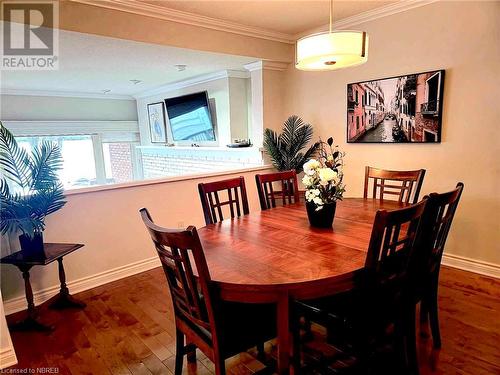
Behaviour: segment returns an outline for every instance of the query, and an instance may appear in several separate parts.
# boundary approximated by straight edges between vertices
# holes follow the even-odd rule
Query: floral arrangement
[[[325,204],[332,203],[342,199],[343,194],[345,191],[345,186],[343,183],[343,157],[346,155],[338,149],[338,146],[333,146],[334,142],[332,136],[325,142],[321,141],[318,158],[307,161],[303,167],[305,173],[302,182],[306,188],[305,197],[307,202],[316,204],[316,210],[321,210]]]

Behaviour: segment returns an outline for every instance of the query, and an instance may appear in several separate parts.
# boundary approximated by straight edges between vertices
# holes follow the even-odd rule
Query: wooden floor
[[[59,374],[172,374],[174,363],[174,325],[172,321],[171,304],[162,270],[158,268],[75,295],[87,303],[86,310],[57,312],[41,306],[41,321],[56,325],[56,330],[49,335],[38,333],[13,333],[12,337],[19,362],[15,369],[57,368]],[[419,339],[419,357],[421,374],[500,374],[500,281],[475,274],[443,267],[440,288],[440,313],[443,347],[440,351],[431,351],[431,339]],[[247,352],[227,360],[226,365],[230,374],[251,374],[265,367]],[[207,358],[199,354],[197,364],[186,367],[185,374],[213,374],[213,366]],[[20,319],[22,312],[8,317],[10,322]],[[267,351],[272,352],[273,344],[267,344]]]

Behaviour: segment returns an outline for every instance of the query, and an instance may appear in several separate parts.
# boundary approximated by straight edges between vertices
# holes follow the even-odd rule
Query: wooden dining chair
[[[370,180],[373,180],[372,191],[372,198],[374,199],[378,198],[382,200],[388,195],[397,196],[397,200],[401,202],[414,204],[418,202],[418,199],[425,174],[425,169],[410,171],[393,171],[380,169],[367,166],[365,168],[364,193],[364,198],[368,198],[369,192],[369,184]]]
[[[239,178],[235,178],[207,183],[199,183],[198,188],[206,224],[212,224],[224,220],[223,207],[227,205],[229,208],[231,218],[238,217],[249,213],[249,208],[244,178],[240,177]],[[222,200],[219,194],[224,190],[227,194],[227,200]]]
[[[427,204],[423,218],[421,234],[418,244],[421,261],[418,265],[420,273],[418,279],[419,300],[421,301],[420,315],[421,327],[421,334],[425,336],[423,329],[430,320],[430,324],[434,347],[441,348],[441,339],[439,327],[438,310],[438,290],[440,266],[446,240],[451,227],[456,210],[464,188],[464,184],[459,182],[454,190],[442,194],[434,193],[430,194],[427,198]]]
[[[283,205],[299,202],[299,194],[297,178],[295,170],[286,171],[266,174],[258,174],[255,176],[261,209],[264,210],[276,207],[276,199],[281,200]],[[274,190],[273,183],[279,183],[279,190]]]
[[[271,304],[243,304],[223,301],[212,281],[203,250],[196,228],[191,226],[184,230],[173,230],[160,227],[153,222],[147,209],[141,208],[140,214],[153,242],[161,262],[168,284],[173,304],[176,332],[175,375],[181,375],[184,354],[194,354],[197,347],[215,364],[216,375],[225,374],[225,359],[275,337],[276,333],[275,320],[276,314],[275,307]]]
[[[415,239],[419,233],[420,223],[426,204],[424,200],[412,206],[392,211],[381,210],[377,212],[373,226],[364,268],[353,280],[354,287],[346,292],[312,301],[295,301],[294,306],[294,322],[303,317],[326,327],[329,341],[336,345],[342,346],[349,356],[354,356],[357,360],[353,365],[357,366],[352,373],[362,374],[369,373],[377,344],[387,340],[387,327],[394,325],[394,347],[399,359],[399,366],[405,374],[418,374],[418,363],[416,359],[415,311],[413,282],[414,278],[411,272],[416,268],[410,265],[415,259]],[[294,364],[299,367],[300,345],[299,323],[295,323],[293,332],[294,340]]]

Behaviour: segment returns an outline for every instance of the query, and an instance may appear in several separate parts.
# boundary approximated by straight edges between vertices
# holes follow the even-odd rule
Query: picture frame
[[[441,143],[444,84],[445,69],[429,71],[357,82],[347,84],[346,137],[347,143]]]
[[[164,103],[162,102],[157,102],[155,103],[151,103],[147,105],[149,126],[151,143],[167,143],[166,118]]]

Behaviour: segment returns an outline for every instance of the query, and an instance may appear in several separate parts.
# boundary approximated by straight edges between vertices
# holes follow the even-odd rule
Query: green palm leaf
[[[321,143],[317,142],[310,146],[305,153],[300,152],[311,142],[313,135],[313,129],[312,124],[304,123],[302,119],[295,115],[291,115],[284,123],[282,133],[279,135],[271,129],[265,129],[264,136],[264,148],[266,152],[270,157],[274,167],[280,171],[293,169],[299,174],[303,169],[303,164],[315,155]]]
[[[17,144],[14,137],[0,121],[0,164],[5,174],[22,188],[29,186],[30,172],[29,163],[30,165],[30,159],[26,151]]]
[[[0,122],[0,164],[5,172],[5,177],[0,180],[0,230],[1,234],[21,232],[31,237],[36,233],[44,230],[45,226],[44,220],[46,216],[62,208],[66,202],[63,187],[58,179],[57,172],[62,166],[63,160],[59,147],[55,143],[45,142],[38,147],[34,149],[31,156],[18,145],[14,137]],[[9,182],[16,185],[15,187],[9,186]]]

